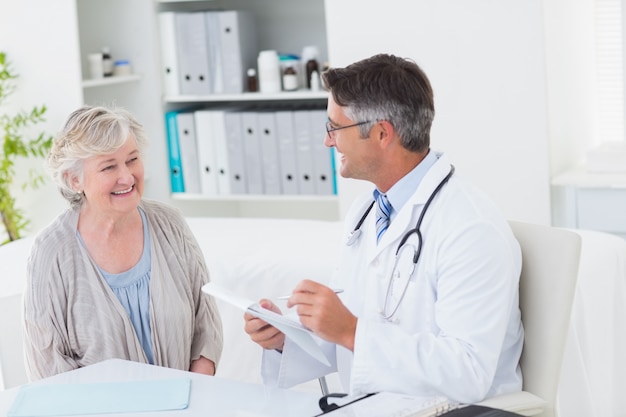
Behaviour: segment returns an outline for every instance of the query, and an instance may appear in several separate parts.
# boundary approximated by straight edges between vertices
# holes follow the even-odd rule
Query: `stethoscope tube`
[[[407,231],[401,240],[396,251],[396,255],[398,254],[400,249],[407,241],[411,234],[416,233],[421,247],[421,233],[420,228],[425,214],[432,201],[434,198],[453,175],[455,171],[454,165],[451,165],[450,171],[442,180],[435,189],[426,202],[416,224],[416,227]],[[372,201],[360,218],[352,232],[349,235],[345,245],[350,246],[358,240],[361,234],[361,229],[362,225],[372,209],[376,201]],[[417,258],[420,256],[417,253]],[[415,263],[418,261],[415,258]]]
[[[400,242],[396,251],[396,255],[399,253],[400,249],[407,241],[411,234],[416,233],[418,238],[419,248],[414,256],[413,263],[416,264],[418,259],[421,252],[422,242],[421,225],[426,212],[434,198],[453,175],[455,171],[454,165],[451,165],[450,171],[438,185],[432,193],[424,205],[417,222],[416,227],[406,232]]]
[[[414,228],[407,231],[400,241],[396,250],[394,265],[388,284],[382,311],[380,313],[385,320],[391,320],[397,311],[406,293],[411,276],[415,270],[421,254],[423,239],[421,231],[421,225],[425,215],[434,198],[453,175],[455,171],[455,167],[451,165],[450,171],[440,182],[426,201]],[[418,240],[413,256],[412,265],[405,285],[397,303],[390,313],[387,313],[387,309],[388,301],[392,291],[392,287],[395,273],[399,259],[398,255],[410,237],[414,232]],[[351,245],[359,239],[361,232],[360,228],[370,212],[375,202],[372,202],[361,217],[354,229],[350,234],[348,238],[347,245]]]

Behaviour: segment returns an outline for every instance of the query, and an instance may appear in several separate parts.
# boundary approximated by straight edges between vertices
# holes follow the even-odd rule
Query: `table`
[[[115,417],[175,416],[232,417],[276,417],[313,416],[320,413],[317,395],[305,392],[272,388],[261,385],[232,380],[118,359],[112,359],[89,366],[60,374],[31,383],[34,384],[66,384],[108,382],[120,382],[187,377],[191,379],[191,389],[189,406],[186,410],[163,412],[147,413],[115,414]],[[21,387],[17,387],[0,392],[0,415],[6,415]],[[92,413],[91,417],[99,416]]]

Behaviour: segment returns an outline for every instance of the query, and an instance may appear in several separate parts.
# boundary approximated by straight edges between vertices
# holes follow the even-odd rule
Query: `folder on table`
[[[257,39],[254,16],[250,11],[238,10],[219,11],[219,40],[221,55],[222,93],[241,93],[245,91],[246,81],[246,69],[256,67]]]
[[[259,111],[257,115],[258,129],[260,138],[261,158],[261,163],[263,174],[263,186],[265,194],[272,195],[281,194],[281,172],[280,172],[275,113],[274,111]]]
[[[160,12],[158,16],[159,20],[159,28],[161,59],[161,75],[163,82],[163,90],[165,95],[180,95],[180,79],[177,50],[175,12]]]
[[[261,152],[261,141],[259,132],[257,112],[253,110],[241,111],[244,159],[246,170],[246,189],[248,194],[264,194],[264,177]]]
[[[191,383],[191,378],[177,378],[175,379],[149,380],[142,380],[125,382],[59,384],[25,385],[20,388],[7,416],[12,417],[44,417],[120,413],[138,413],[187,409],[189,402]]]
[[[312,130],[308,110],[302,109],[293,111],[295,131],[296,158],[298,169],[298,186],[300,194],[311,195],[315,195],[314,167],[313,169],[314,159],[312,149]]]
[[[337,194],[333,149],[325,146],[324,141],[326,133],[325,126],[327,119],[327,111],[324,109],[319,110],[309,110],[310,129],[312,142],[313,166],[313,180],[315,184],[315,192],[319,195],[330,195]]]
[[[182,168],[179,144],[178,136],[177,117],[177,111],[170,111],[165,114],[166,124],[166,132],[168,148],[169,162],[170,178],[171,190],[173,193],[178,192],[185,192],[184,185]]]
[[[176,44],[178,52],[179,64],[179,75],[181,94],[202,95],[210,94],[209,73],[209,63],[205,20],[204,13],[198,12],[178,12],[175,14],[176,30]]]
[[[277,143],[278,145],[278,156],[281,178],[281,188],[283,194],[294,195],[299,193],[298,178],[299,177],[297,164],[295,135],[293,110],[280,110],[275,113]]]
[[[199,110],[194,112],[198,164],[200,180],[200,190],[203,195],[214,196],[219,194],[218,183],[218,168],[215,141],[216,143],[216,124],[211,110]]]
[[[198,194],[201,192],[199,171],[194,120],[193,112],[177,113],[177,118],[178,138],[185,193],[194,194]]]

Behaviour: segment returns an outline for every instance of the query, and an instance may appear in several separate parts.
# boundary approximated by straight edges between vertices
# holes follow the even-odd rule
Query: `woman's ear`
[[[83,191],[83,187],[81,182],[77,175],[69,173],[70,172],[65,172],[64,175],[66,179],[66,181],[71,187],[74,192],[78,193],[82,193]]]

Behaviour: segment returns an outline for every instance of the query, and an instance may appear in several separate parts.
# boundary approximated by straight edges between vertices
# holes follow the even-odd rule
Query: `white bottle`
[[[263,93],[275,93],[281,91],[281,74],[278,53],[274,50],[266,50],[260,52],[257,60],[258,68],[259,91]]]
[[[90,78],[95,79],[103,78],[104,76],[103,58],[102,53],[92,53],[87,56],[89,65],[89,70]]]
[[[321,88],[320,83],[321,83],[319,75],[317,71],[313,71],[311,74],[310,84],[311,86],[311,91],[320,91]]]

